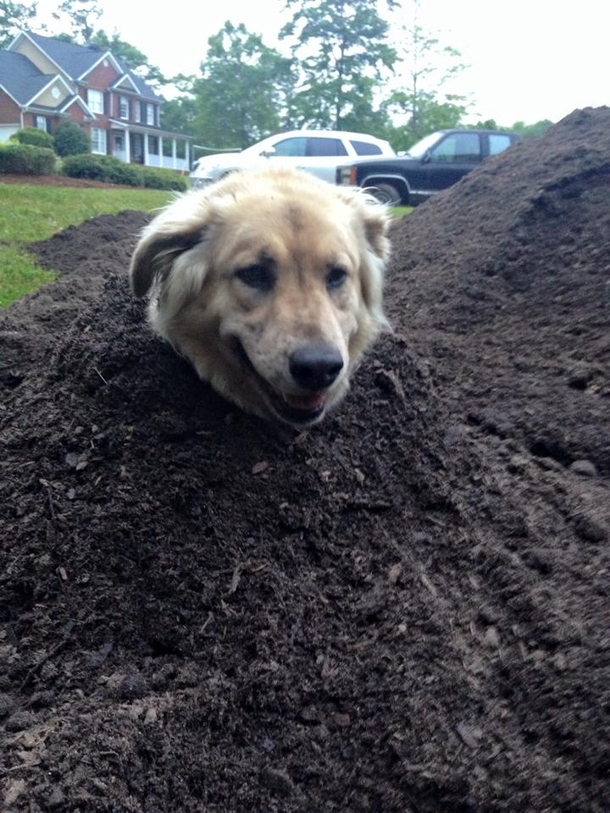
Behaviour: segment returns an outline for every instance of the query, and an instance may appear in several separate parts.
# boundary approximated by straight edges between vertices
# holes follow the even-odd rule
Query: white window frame
[[[104,94],[102,91],[91,88],[87,90],[87,104],[92,113],[99,114],[104,114]]]
[[[36,128],[44,132],[48,132],[48,120],[46,116],[36,115],[35,118],[35,124]]]
[[[126,96],[119,96],[119,119],[129,121],[129,108],[130,110],[129,100]]]
[[[148,103],[146,105],[146,124],[153,126],[156,124],[155,117],[155,105]]]
[[[134,100],[134,121],[137,123],[141,123],[142,115],[142,103],[138,100]]]
[[[107,133],[105,129],[91,127],[91,150],[93,154],[107,155]]]

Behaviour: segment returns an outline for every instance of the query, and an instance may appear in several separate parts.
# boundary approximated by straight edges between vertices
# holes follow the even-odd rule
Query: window
[[[149,154],[154,155],[159,155],[159,138],[155,136],[148,136],[148,150]]]
[[[173,157],[173,143],[171,139],[162,139],[162,152],[164,157]]]
[[[308,138],[307,151],[307,156],[315,157],[330,156],[346,156],[348,153],[342,141],[339,139],[319,137]]]
[[[511,139],[509,135],[503,134],[489,134],[489,151],[490,155],[495,155],[501,153],[511,145]]]
[[[123,120],[129,120],[129,101],[126,97],[122,96],[119,99],[119,118]]]
[[[382,150],[378,145],[367,142],[352,140],[350,142],[352,146],[355,150],[357,155],[361,156],[372,155],[377,155],[382,154]]]
[[[91,152],[97,154],[107,154],[107,135],[105,130],[98,128],[91,128]]]
[[[133,103],[134,113],[134,122],[140,123],[142,119],[142,109],[141,102],[135,99]]]
[[[470,133],[457,133],[451,134],[441,141],[431,152],[431,157],[434,162],[468,163],[474,163],[480,161],[481,155],[480,142],[478,133],[474,132]]]
[[[48,122],[46,116],[36,115],[35,118],[35,127],[43,131],[48,132]]]
[[[154,105],[150,104],[146,104],[146,124],[155,126],[155,109]]]
[[[115,151],[123,152],[125,148],[125,141],[123,133],[116,133],[114,137]]]
[[[88,89],[87,92],[87,104],[92,113],[99,114],[104,114],[104,93],[98,90]]]
[[[275,144],[275,155],[285,157],[301,157],[305,155],[307,139],[304,137],[296,137],[294,138],[287,138]]]

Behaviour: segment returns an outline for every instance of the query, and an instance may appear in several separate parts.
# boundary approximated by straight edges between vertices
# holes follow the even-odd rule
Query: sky
[[[471,99],[469,121],[494,119],[498,125],[509,126],[518,121],[530,124],[546,119],[556,122],[578,107],[610,105],[610,47],[608,43],[610,12],[602,0],[578,0],[572,3],[545,0],[420,0],[419,25],[443,44],[457,49],[467,67],[447,90]],[[98,0],[105,13],[98,24],[110,35],[116,30],[121,38],[140,50],[167,76],[197,74],[205,53],[208,38],[219,31],[226,20],[245,24],[250,32],[262,34],[266,45],[276,46],[279,29],[290,16],[283,13],[285,0],[198,0],[172,0],[166,4],[153,4],[139,0]],[[412,20],[412,2],[404,0],[402,10],[393,14],[395,33],[402,19],[408,25]],[[40,0],[39,7],[56,6],[56,0]]]

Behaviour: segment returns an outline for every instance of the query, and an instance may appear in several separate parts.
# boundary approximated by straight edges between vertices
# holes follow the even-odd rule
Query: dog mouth
[[[328,395],[326,391],[321,391],[305,394],[295,394],[284,392],[274,387],[262,376],[257,371],[240,341],[236,337],[233,342],[235,354],[254,379],[260,389],[264,394],[266,400],[273,413],[282,420],[292,425],[304,425],[311,424],[321,419],[325,411]]]

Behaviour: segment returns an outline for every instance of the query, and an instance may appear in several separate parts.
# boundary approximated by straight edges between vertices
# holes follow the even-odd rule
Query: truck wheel
[[[382,203],[393,206],[401,205],[401,195],[394,185],[387,183],[380,183],[370,188],[370,191],[375,198]]]

